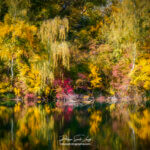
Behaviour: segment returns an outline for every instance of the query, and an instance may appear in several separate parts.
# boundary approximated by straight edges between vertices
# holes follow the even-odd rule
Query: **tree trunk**
[[[13,59],[12,57],[11,64],[11,83],[13,83],[14,72],[13,71]]]

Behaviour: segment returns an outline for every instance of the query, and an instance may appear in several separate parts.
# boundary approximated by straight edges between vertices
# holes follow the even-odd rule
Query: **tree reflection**
[[[96,134],[97,131],[98,133],[99,129],[99,125],[102,119],[101,113],[102,112],[98,110],[98,111],[93,112],[90,117],[90,123],[89,121],[90,127],[90,133],[91,135]]]
[[[116,150],[127,149],[132,149],[133,147],[132,131],[134,131],[136,135],[135,138],[136,148],[146,149],[145,146],[149,146],[150,136],[150,112],[147,108],[141,112],[137,111],[134,113],[132,113],[128,110],[127,112],[127,105],[123,106],[117,105],[111,110],[112,105],[107,106],[98,106],[90,107],[87,111],[87,108],[80,108],[74,109],[66,108],[62,109],[58,108],[51,108],[49,104],[30,107],[25,107],[17,105],[13,108],[3,107],[5,106],[0,106],[0,150],[39,150],[43,149],[62,150],[72,150],[76,149],[76,146],[62,146],[59,141],[61,137],[66,137],[73,140],[76,135],[83,135],[91,139],[90,146],[86,149],[99,149],[103,150],[112,149]],[[140,142],[136,141],[138,136]],[[79,149],[83,147],[81,146]]]
[[[147,109],[146,109],[141,113],[142,112],[138,112],[130,114],[130,119],[129,123],[130,127],[134,129],[135,132],[138,136],[139,137],[142,139],[149,139],[150,141],[150,111]]]

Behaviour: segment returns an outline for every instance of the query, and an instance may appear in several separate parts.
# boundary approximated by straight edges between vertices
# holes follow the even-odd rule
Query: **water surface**
[[[0,150],[77,150],[133,150],[150,150],[150,112],[149,108],[143,107],[131,106],[124,104],[96,104],[92,106],[86,106],[74,108],[70,107],[66,107],[62,109],[58,108],[50,108],[49,104],[29,107],[23,106],[19,104],[13,107],[0,106]]]

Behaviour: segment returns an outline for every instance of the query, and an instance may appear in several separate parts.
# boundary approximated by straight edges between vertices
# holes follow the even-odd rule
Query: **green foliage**
[[[9,96],[8,95],[8,99],[7,101],[2,101],[1,99],[0,103],[0,107],[1,106],[14,107],[16,103],[16,102],[12,100],[8,100],[11,99],[15,97]]]

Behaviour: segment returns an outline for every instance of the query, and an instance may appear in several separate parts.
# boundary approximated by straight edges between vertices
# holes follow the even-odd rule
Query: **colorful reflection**
[[[117,106],[109,105],[103,106],[99,105],[95,105],[89,108],[85,107],[77,108],[70,107],[58,108],[51,108],[48,104],[44,105],[34,106],[30,107],[26,107],[18,103],[14,108],[4,107],[6,106],[0,106],[0,150],[58,150],[66,150],[87,149],[91,150],[95,149],[100,150],[113,150],[140,149],[146,150],[150,145],[150,112],[147,108],[142,111],[137,111],[131,113],[127,107],[128,106]],[[63,144],[67,141],[67,144],[72,144],[84,143],[84,144],[88,141],[90,145],[79,145],[78,147],[74,145],[65,145],[61,145],[60,141],[63,141]]]
[[[133,128],[135,132],[138,136],[140,138],[144,140],[145,139],[149,139],[150,141],[150,111],[147,109],[145,109],[145,110],[141,112],[131,113],[130,116],[131,120],[130,118],[129,124],[131,127],[132,128]]]

